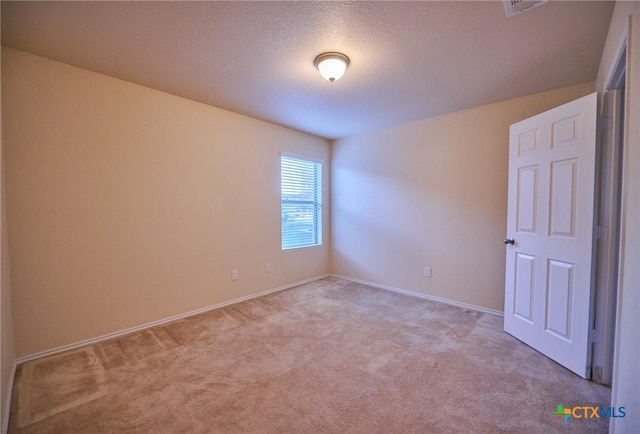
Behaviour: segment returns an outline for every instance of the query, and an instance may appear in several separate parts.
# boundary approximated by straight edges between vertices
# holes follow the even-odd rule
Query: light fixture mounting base
[[[315,59],[314,62],[314,67],[318,68],[319,63],[327,59],[341,59],[348,66],[350,63],[350,59],[345,55],[341,53],[337,52],[327,52],[319,54]]]

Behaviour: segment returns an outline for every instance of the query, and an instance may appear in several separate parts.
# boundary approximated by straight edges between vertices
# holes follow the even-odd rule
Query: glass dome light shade
[[[349,60],[348,57],[340,53],[324,53],[315,58],[315,62],[314,62],[322,77],[331,82],[333,82],[341,78],[344,74],[349,64]]]

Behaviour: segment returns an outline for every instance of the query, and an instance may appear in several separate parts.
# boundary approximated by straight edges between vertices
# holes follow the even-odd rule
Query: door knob
[[[503,240],[505,245],[509,244],[513,245],[515,244],[515,240],[512,238],[507,238]]]

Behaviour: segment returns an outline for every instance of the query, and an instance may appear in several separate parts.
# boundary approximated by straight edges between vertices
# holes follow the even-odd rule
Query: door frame
[[[618,304],[618,291],[620,280],[622,233],[621,229],[623,177],[625,169],[625,155],[624,150],[626,141],[627,111],[627,92],[628,32],[625,31],[622,39],[618,45],[615,61],[607,77],[604,94],[599,105],[600,121],[600,132],[597,160],[599,167],[599,178],[597,188],[599,199],[596,212],[594,229],[599,236],[594,253],[594,292],[592,350],[592,381],[612,385]],[[608,91],[619,90],[619,100],[607,114],[602,112]],[[603,142],[606,134],[610,134],[611,146],[608,152],[603,151]],[[607,227],[598,227],[601,216],[608,216]]]

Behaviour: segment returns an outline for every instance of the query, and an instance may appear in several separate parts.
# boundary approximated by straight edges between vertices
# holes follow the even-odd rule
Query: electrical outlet
[[[266,272],[270,273],[272,271],[272,267],[271,263],[267,263],[265,268],[266,270]]]
[[[232,270],[232,280],[237,280],[239,279],[239,275],[238,270]]]
[[[432,277],[432,271],[431,267],[426,266],[425,268],[424,266],[424,277]]]

